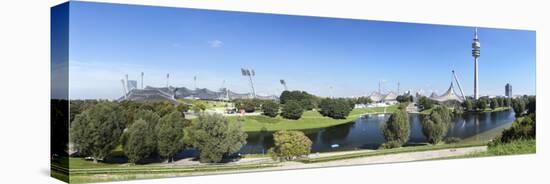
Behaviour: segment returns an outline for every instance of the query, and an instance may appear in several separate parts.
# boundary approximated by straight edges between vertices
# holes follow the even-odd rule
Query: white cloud
[[[222,47],[223,43],[222,41],[218,40],[213,40],[208,42],[209,46],[213,48],[217,48]]]

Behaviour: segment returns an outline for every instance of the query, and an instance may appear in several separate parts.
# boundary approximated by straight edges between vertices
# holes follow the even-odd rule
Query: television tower
[[[480,43],[478,37],[478,32],[476,27],[475,29],[474,38],[472,44],[472,55],[474,58],[474,99],[479,99],[479,94],[478,75],[478,59],[480,56]]]

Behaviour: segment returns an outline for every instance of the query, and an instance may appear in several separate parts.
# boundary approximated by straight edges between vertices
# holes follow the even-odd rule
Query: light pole
[[[252,90],[252,97],[255,98],[256,96],[255,90],[254,88],[254,84],[252,78],[254,75],[255,77],[255,71],[252,69],[247,69],[241,68],[242,75],[244,76],[248,76],[249,80]]]

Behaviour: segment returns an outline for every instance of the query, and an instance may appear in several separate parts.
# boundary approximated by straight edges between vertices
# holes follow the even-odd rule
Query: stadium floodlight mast
[[[286,81],[283,79],[280,80],[281,85],[283,85],[285,91],[288,91],[288,86],[287,88]]]
[[[141,72],[141,89],[144,89],[143,82],[144,84],[143,80],[144,76],[144,72]]]
[[[252,95],[254,99],[256,96],[255,90],[254,88],[254,84],[252,78],[254,75],[255,77],[255,71],[252,69],[247,69],[241,68],[241,72],[243,76],[248,76],[252,90]]]
[[[400,83],[401,82],[397,81],[397,95],[400,95]]]
[[[127,95],[126,84],[124,79],[121,79],[122,87],[124,95],[124,99],[127,99]]]
[[[197,77],[195,74],[194,79],[194,88],[196,91],[197,87]]]
[[[331,100],[333,98],[334,98],[333,90],[333,86],[329,86],[329,92]]]
[[[169,73],[167,73],[166,76],[166,86],[168,89],[169,85]]]

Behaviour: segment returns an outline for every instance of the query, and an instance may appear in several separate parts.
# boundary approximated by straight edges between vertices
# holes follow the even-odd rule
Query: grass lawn
[[[453,157],[449,157],[434,159],[437,160],[449,159],[466,158],[483,157],[492,156],[516,155],[521,154],[532,154],[536,153],[536,140],[532,139],[533,140],[517,140],[510,143],[496,145],[494,146],[489,146],[487,151],[485,152],[477,153],[468,155]]]
[[[498,107],[494,109],[488,108],[487,108],[484,110],[479,112],[494,112],[503,111],[511,109],[511,107]]]
[[[137,179],[144,179],[168,177],[191,175],[194,173],[201,173],[221,171],[244,170],[255,169],[278,166],[277,163],[265,163],[261,164],[255,163],[251,164],[231,165],[210,165],[188,166],[165,166],[157,164],[138,165],[99,163],[95,164],[91,161],[87,161],[81,158],[71,157],[69,158],[70,170],[70,183],[77,183],[99,182],[112,181],[128,180]]]
[[[240,120],[243,122],[243,127],[246,132],[257,132],[263,129],[267,131],[292,130],[302,130],[311,129],[322,128],[348,123],[354,121],[362,115],[366,113],[384,113],[384,107],[378,107],[376,108],[371,108],[355,109],[350,113],[346,119],[334,119],[327,117],[322,116],[319,112],[315,111],[308,111],[304,112],[301,118],[297,120],[291,120],[285,119],[279,116],[274,118],[269,117],[261,115],[262,116],[227,117],[232,122],[236,122]],[[387,107],[386,112],[391,113],[397,109],[397,105]]]
[[[219,108],[223,108],[228,104],[227,102],[219,101],[200,100],[189,99],[179,99],[177,100],[181,103],[189,104],[193,104],[194,101],[200,101],[205,104],[207,110],[208,109]]]

